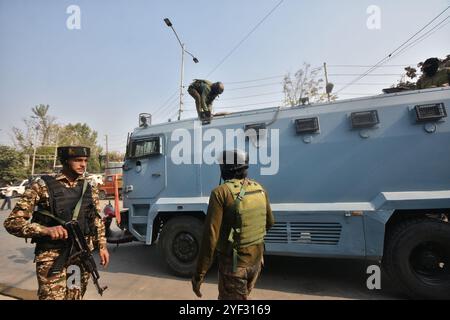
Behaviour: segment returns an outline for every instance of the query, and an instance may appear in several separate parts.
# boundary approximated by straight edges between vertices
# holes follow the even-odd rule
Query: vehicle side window
[[[162,153],[161,149],[161,145],[160,138],[158,137],[153,137],[144,140],[140,140],[132,141],[131,144],[131,152],[130,157],[134,158],[147,156],[151,155],[160,154]]]

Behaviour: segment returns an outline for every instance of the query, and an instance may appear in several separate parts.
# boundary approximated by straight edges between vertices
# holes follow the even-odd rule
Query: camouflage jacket
[[[215,99],[218,95],[216,94],[212,94],[211,92],[211,88],[212,84],[211,82],[207,80],[203,80],[195,79],[193,83],[189,86],[194,89],[199,93],[200,97],[200,108],[202,111],[206,111],[210,110],[211,107],[212,109],[212,104]]]
[[[43,179],[37,178],[26,188],[25,192],[5,221],[4,226],[9,233],[18,237],[27,238],[43,236],[43,231],[45,227],[37,223],[31,223],[30,220],[37,205],[41,205],[43,209],[50,210],[48,189]],[[106,248],[105,226],[99,214],[101,212],[97,187],[93,181],[88,178],[92,188],[92,194],[93,200],[97,213],[94,223],[97,230],[96,236],[90,237],[85,237],[92,251],[95,247],[102,248]],[[58,250],[48,250],[36,255],[36,262],[54,260],[59,254]],[[60,173],[56,176],[56,180],[60,181],[66,188],[72,188],[77,186],[78,181],[85,179],[81,176],[71,183],[64,174]]]

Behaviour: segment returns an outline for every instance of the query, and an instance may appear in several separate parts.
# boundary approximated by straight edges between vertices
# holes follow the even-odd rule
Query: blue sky
[[[173,33],[163,22],[164,17],[170,18],[187,49],[198,57],[200,63],[196,64],[186,55],[185,76],[186,86],[193,78],[205,78],[226,55],[280,0],[178,1],[108,0],[0,0],[0,143],[10,144],[9,136],[12,126],[22,126],[21,119],[29,115],[32,107],[41,103],[50,105],[50,112],[62,123],[86,122],[100,133],[99,143],[103,143],[105,134],[109,135],[110,149],[123,151],[127,133],[136,127],[139,112],[155,113],[155,122],[165,121],[171,116],[174,120],[178,105],[177,90],[180,79],[180,48]],[[331,81],[335,83],[337,90],[355,78],[344,74],[360,74],[368,68],[346,67],[332,67],[336,65],[373,65],[405,41],[450,4],[449,0],[407,1],[366,0],[331,1],[321,0],[313,1],[285,0],[227,60],[208,79],[225,82],[225,92],[215,103],[215,111],[231,111],[279,105],[282,99],[281,76],[288,72],[294,72],[306,61],[315,67],[327,62]],[[449,23],[424,40],[388,62],[388,66],[414,64],[431,56],[443,57],[450,52]],[[343,90],[339,98],[349,98],[376,93],[388,85],[376,85],[372,83],[395,83],[403,71],[403,67],[383,67],[373,73],[394,75],[372,76],[360,81],[372,85],[356,85]],[[70,30],[66,27],[67,7],[74,4],[81,8],[81,30]],[[377,5],[381,10],[381,30],[369,30],[365,24],[369,16],[366,12],[369,5]],[[196,115],[192,97],[185,95],[186,119]],[[241,83],[233,83],[261,78],[271,79]],[[448,10],[441,18],[448,16]]]

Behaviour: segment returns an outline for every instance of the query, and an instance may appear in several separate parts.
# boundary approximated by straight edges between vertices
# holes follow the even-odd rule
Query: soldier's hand
[[[68,234],[66,229],[64,227],[60,226],[56,226],[54,227],[46,227],[45,231],[47,236],[50,236],[52,240],[68,239]]]
[[[193,292],[195,293],[197,297],[201,298],[202,296],[201,291],[200,293],[200,288],[203,281],[203,278],[197,275],[194,275],[191,280]]]
[[[109,263],[109,253],[107,249],[108,248],[103,248],[99,250],[99,254],[101,262],[101,264],[104,268],[108,268],[107,267]]]

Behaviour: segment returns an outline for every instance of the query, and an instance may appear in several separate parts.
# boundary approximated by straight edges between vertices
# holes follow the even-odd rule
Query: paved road
[[[266,260],[265,268],[252,295],[252,299],[272,299],[289,300],[312,299],[398,299],[402,297],[393,293],[386,279],[382,279],[382,290],[369,291],[366,287],[366,266],[364,262],[351,260],[310,259],[286,257],[268,256]],[[100,270],[101,283],[110,286],[104,295],[105,299],[136,300],[140,299],[177,300],[181,299],[192,300],[196,299],[191,290],[190,281],[172,276],[162,259],[155,246],[146,246],[140,243],[131,243],[117,247],[110,245],[111,263],[107,270]],[[0,294],[30,299],[34,299],[36,295],[37,282],[35,277],[33,259],[33,246],[25,241],[7,234],[3,227],[3,222],[9,211],[0,211],[0,283]],[[202,288],[204,299],[217,299],[217,267],[212,267]],[[99,298],[91,282],[85,299],[95,299]]]

